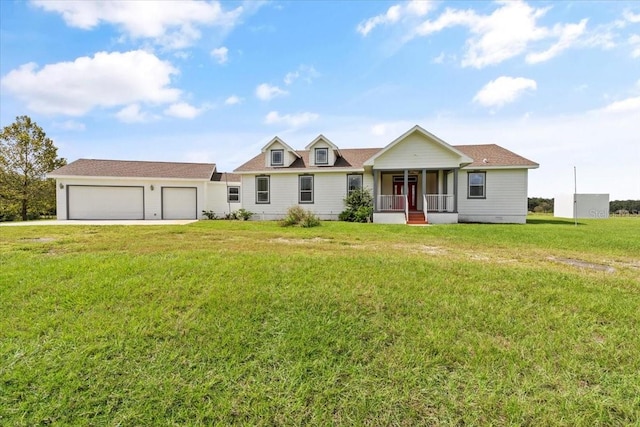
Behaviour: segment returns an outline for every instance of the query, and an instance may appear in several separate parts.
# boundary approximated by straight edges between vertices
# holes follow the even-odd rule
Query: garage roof
[[[212,180],[216,170],[216,165],[212,163],[190,163],[168,162],[134,161],[91,159],[79,159],[71,163],[55,170],[46,175],[51,178],[56,178],[76,176],[91,177],[121,177],[144,178],[192,179]]]

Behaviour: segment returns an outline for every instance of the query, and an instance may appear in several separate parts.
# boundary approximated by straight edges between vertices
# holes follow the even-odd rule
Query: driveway
[[[199,221],[197,220],[41,220],[37,221],[15,222],[0,222],[0,226],[47,226],[70,225],[90,225],[94,226],[113,225],[184,225]]]

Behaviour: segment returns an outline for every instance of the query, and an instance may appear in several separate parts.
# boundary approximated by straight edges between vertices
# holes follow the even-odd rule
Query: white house
[[[528,169],[538,168],[538,164],[494,144],[452,146],[416,125],[383,148],[342,149],[323,135],[319,135],[302,150],[295,150],[277,136],[264,146],[259,154],[236,169],[233,174],[217,173],[215,163],[178,163],[80,159],[47,175],[57,180],[57,210],[59,219],[202,219],[202,211],[210,210],[221,216],[242,207],[255,214],[254,219],[272,220],[284,217],[289,207],[300,205],[324,219],[336,219],[345,208],[344,200],[351,190],[368,187],[374,194],[374,223],[449,223],[466,222],[521,223],[526,222]]]
[[[201,219],[203,210],[212,210],[220,215],[239,209],[241,204],[239,176],[233,174],[217,173],[215,164],[207,163],[188,163],[79,159],[48,174],[48,178],[56,178],[57,218],[64,219]]]
[[[464,222],[525,223],[527,212],[528,169],[538,168],[538,164],[494,144],[452,146],[417,125],[383,148],[342,149],[321,134],[302,150],[295,150],[277,136],[265,145],[259,154],[235,170],[241,177],[242,206],[262,219],[275,219],[283,217],[290,206],[301,205],[324,219],[336,219],[344,207],[344,199],[350,190],[363,187],[370,188],[374,196],[374,223],[451,223]]]

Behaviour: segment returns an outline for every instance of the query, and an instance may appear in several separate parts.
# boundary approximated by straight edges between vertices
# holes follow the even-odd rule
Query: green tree
[[[373,197],[369,189],[363,188],[351,191],[349,195],[343,200],[347,208],[339,214],[339,220],[351,222],[371,222],[373,213]]]
[[[24,220],[37,216],[42,213],[51,213],[55,208],[55,180],[45,178],[45,174],[66,164],[66,159],[57,157],[57,149],[41,128],[27,116],[19,116],[14,123],[3,128],[0,139],[0,220],[4,210],[6,219],[14,211]]]

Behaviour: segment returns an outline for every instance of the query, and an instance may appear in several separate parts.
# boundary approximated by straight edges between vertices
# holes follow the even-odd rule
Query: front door
[[[408,198],[409,210],[417,210],[417,182],[413,182],[409,181],[408,184]],[[393,195],[404,195],[404,182],[399,182],[395,181],[393,185]]]

